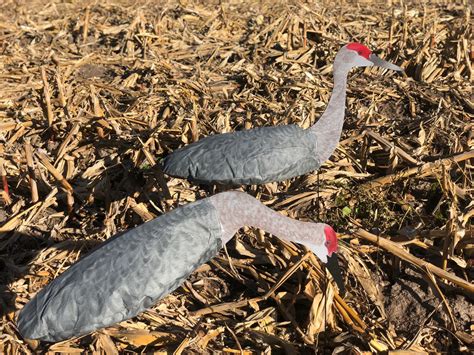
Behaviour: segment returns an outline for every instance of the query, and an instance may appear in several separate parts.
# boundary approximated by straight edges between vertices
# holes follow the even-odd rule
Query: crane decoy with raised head
[[[403,71],[400,67],[379,58],[364,45],[357,43],[351,43],[342,47],[337,54],[334,63],[334,88],[326,110],[320,118],[313,126],[306,130],[294,125],[285,125],[259,128],[209,136],[175,151],[164,159],[162,163],[163,171],[170,176],[185,178],[198,183],[233,184],[258,184],[284,180],[316,170],[331,156],[339,141],[344,121],[347,76],[351,68],[356,67],[376,66],[397,71]]]
[[[50,341],[58,341],[82,335],[133,317],[151,306],[158,300],[174,290],[199,266],[215,256],[224,244],[244,225],[261,228],[285,240],[303,244],[309,248],[324,262],[332,266],[330,270],[342,291],[343,285],[335,254],[338,249],[337,235],[330,226],[323,223],[313,223],[298,221],[284,216],[265,206],[249,195],[241,192],[231,191],[218,194],[181,207],[110,239],[73,265],[39,292],[20,312],[17,323],[19,332],[26,338]]]

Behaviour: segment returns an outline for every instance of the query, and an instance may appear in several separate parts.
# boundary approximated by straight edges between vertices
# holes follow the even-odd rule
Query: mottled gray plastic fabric
[[[102,328],[132,317],[150,307],[159,299],[173,291],[188,277],[191,272],[217,254],[222,245],[222,232],[217,211],[208,198],[179,208],[109,240],[75,264],[44,288],[21,310],[18,320],[18,329],[25,338],[58,341],[77,336]]]
[[[402,69],[371,54],[370,60],[363,57],[356,51],[343,46],[337,54],[334,63],[334,87],[326,109],[318,121],[308,129],[304,130],[294,125],[259,128],[245,131],[213,135],[177,150],[163,160],[163,171],[171,176],[185,178],[198,183],[215,184],[259,184],[276,181],[281,181],[308,173],[317,169],[330,157],[336,148],[340,138],[344,121],[347,79],[348,72],[354,67],[377,66],[395,70]]]
[[[321,164],[316,155],[316,140],[314,134],[295,125],[264,127],[249,130],[213,135],[202,139],[195,143],[183,147],[177,150],[163,160],[163,171],[170,176],[185,178],[198,183],[237,184],[258,184],[287,179],[304,174],[318,168]]]

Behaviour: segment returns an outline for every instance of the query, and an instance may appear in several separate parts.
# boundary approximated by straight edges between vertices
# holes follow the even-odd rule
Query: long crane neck
[[[295,220],[280,214],[267,207],[254,198],[244,193],[235,191],[230,191],[215,195],[210,197],[211,202],[217,210],[223,231],[223,244],[227,243],[240,228],[244,226],[250,226],[259,228],[276,236],[283,240],[296,242],[303,244],[308,244],[307,235],[306,231],[308,223]]]
[[[334,86],[328,105],[326,109],[318,121],[311,127],[309,129],[316,137],[318,143],[316,155],[321,163],[325,162],[330,157],[337,146],[340,138],[344,121],[346,98],[346,91],[348,70],[344,66],[338,67],[336,62],[334,68]]]

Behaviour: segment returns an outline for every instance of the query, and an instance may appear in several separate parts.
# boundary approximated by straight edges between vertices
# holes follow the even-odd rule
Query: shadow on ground
[[[95,240],[76,241],[68,240],[58,242],[44,235],[38,237],[17,232],[11,232],[2,234],[0,246],[0,318],[17,310],[15,306],[17,295],[11,289],[10,285],[19,280],[27,278],[30,271],[30,265],[43,250],[49,248],[54,248],[58,250],[72,251],[82,249],[90,251],[102,242]]]

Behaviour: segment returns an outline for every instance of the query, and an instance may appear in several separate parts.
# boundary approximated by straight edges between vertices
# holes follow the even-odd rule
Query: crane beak
[[[343,296],[345,293],[345,288],[341,271],[339,266],[337,257],[337,253],[332,253],[332,255],[327,258],[327,262],[325,265],[328,270],[331,274],[339,289],[340,294]]]
[[[374,54],[370,54],[369,59],[373,64],[375,66],[381,67],[387,69],[404,72],[402,71],[405,71],[400,67],[392,63],[386,61],[378,57]]]

